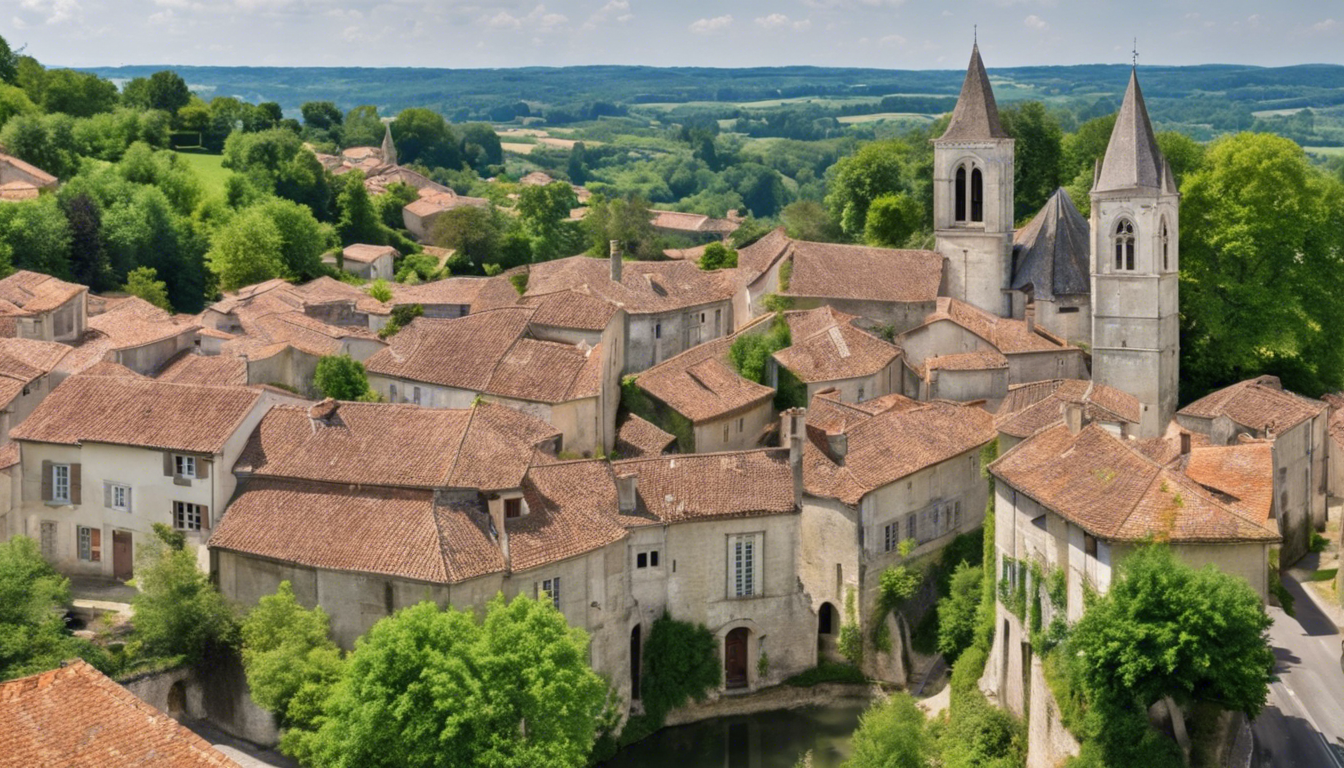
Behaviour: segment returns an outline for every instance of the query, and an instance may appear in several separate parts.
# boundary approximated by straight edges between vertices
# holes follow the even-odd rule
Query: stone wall
[[[1060,719],[1060,709],[1045,678],[1042,662],[1038,656],[1031,660],[1029,704],[1027,768],[1052,768],[1061,764],[1068,758],[1080,754],[1080,745],[1076,738],[1065,728]]]
[[[138,675],[118,682],[133,694],[177,720],[184,721],[205,719],[225,733],[263,747],[273,746],[279,742],[279,730],[272,715],[252,701],[240,660],[234,654],[197,667],[183,667]]]

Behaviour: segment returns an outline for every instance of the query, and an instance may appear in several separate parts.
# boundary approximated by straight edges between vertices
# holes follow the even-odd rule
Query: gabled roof
[[[1178,411],[1178,415],[1209,420],[1224,415],[1240,425],[1256,430],[1271,430],[1277,433],[1285,432],[1304,421],[1320,414],[1326,409],[1325,403],[1309,399],[1284,390],[1278,378],[1273,376],[1262,376],[1234,384],[1205,396]]]
[[[396,258],[400,253],[392,246],[368,244],[352,244],[342,249],[342,255],[345,260],[361,263],[371,263],[381,258],[389,256]]]
[[[901,353],[899,348],[861,330],[851,324],[852,317],[824,307],[802,312],[790,312],[785,314],[791,328],[792,345],[774,353],[773,358],[803,382],[810,383],[841,380],[873,375],[890,365]]]
[[[193,349],[186,349],[171,358],[157,373],[155,378],[160,381],[188,384],[198,384],[220,386],[246,386],[248,377],[246,361],[240,358],[221,355],[206,356],[198,353]]]
[[[1077,209],[1064,189],[1059,188],[1027,226],[1017,231],[1014,238],[1014,271],[1011,287],[1015,290],[1031,290],[1037,298],[1049,300],[1058,295],[1077,295],[1090,293],[1090,225]]]
[[[1162,189],[1166,180],[1165,160],[1160,151],[1151,125],[1137,77],[1136,69],[1132,69],[1130,80],[1093,189],[1094,193],[1141,188]]]
[[[604,301],[624,310],[629,314],[657,314],[732,299],[736,291],[736,270],[728,269],[705,272],[694,263],[685,261],[624,261],[620,283],[611,279],[609,259],[579,255],[513,269],[490,280],[491,285],[482,291],[482,302],[487,306],[512,305],[535,296],[571,291]],[[523,272],[529,274],[525,299],[520,299],[508,278]]]
[[[937,301],[935,311],[926,316],[923,327],[939,321],[950,321],[983,339],[1004,355],[1037,352],[1058,351],[1070,348],[1066,342],[1038,326],[1034,330],[1030,329],[1025,321],[996,316],[965,302],[949,297],[940,297]],[[921,329],[917,328],[902,335],[914,334]]]
[[[149,448],[217,454],[261,397],[261,392],[251,388],[203,386],[171,383],[152,380],[75,375],[67,379],[43,399],[31,415],[10,432],[12,439],[72,445],[88,442],[108,443]]]
[[[532,466],[522,486],[529,513],[519,518],[506,519],[505,524],[509,539],[511,568],[516,571],[526,570],[573,557],[625,538],[627,533],[618,516],[617,494],[611,464],[601,460],[583,460]]]
[[[1135,542],[1149,540],[1202,543],[1275,542],[1281,538],[1256,517],[1220,499],[1180,471],[1156,463],[1129,442],[1116,438],[1095,423],[1074,434],[1064,424],[1046,430],[1020,443],[988,467],[995,477],[1099,538],[1115,541]]]
[[[933,302],[937,297],[942,277],[944,257],[933,251],[878,248],[866,246],[811,242],[792,240],[788,251],[793,263],[788,290],[781,292],[790,296],[890,302]]]
[[[728,362],[728,352],[737,335],[712,340],[691,348],[639,374],[635,380],[639,387],[695,423],[710,421],[753,408],[773,398],[774,389],[741,377]]]
[[[0,152],[0,164],[8,165],[32,177],[36,182],[38,187],[54,187],[58,181],[57,177],[15,156]]]
[[[959,98],[947,129],[938,141],[971,142],[1010,138],[1001,125],[991,86],[978,49],[978,44],[974,44],[970,60]]]
[[[661,455],[677,438],[635,414],[630,413],[618,429],[615,448],[616,453],[627,458]]]
[[[1082,404],[1087,421],[1122,422],[1137,425],[1141,417],[1141,405],[1134,396],[1103,384],[1085,380],[1049,380],[1010,387],[1008,395],[1000,405],[996,418],[997,431],[1014,437],[1025,438],[1046,427],[1062,423],[1066,404]]]
[[[23,310],[25,314],[33,314],[54,309],[89,289],[85,286],[63,281],[48,275],[25,270],[19,270],[0,280],[0,298]]]
[[[738,250],[738,268],[742,275],[742,282],[749,284],[769,269],[788,249],[793,242],[786,234],[783,226],[776,228],[750,245]],[[703,251],[694,257],[697,261],[703,254]]]
[[[6,407],[27,386],[40,377],[51,372],[70,351],[69,347],[59,343],[19,338],[0,338],[0,408]]]
[[[1272,442],[1254,440],[1225,446],[1192,446],[1184,468],[1185,475],[1216,494],[1221,501],[1244,512],[1253,520],[1259,520],[1268,531],[1277,532],[1277,524],[1273,512],[1273,495],[1274,462]]]
[[[717,219],[702,214],[657,210],[651,210],[651,225],[657,228],[679,231],[702,233],[729,234],[737,229],[740,225],[728,219]]]
[[[637,512],[651,520],[668,523],[707,519],[745,517],[793,513],[796,509],[788,451],[783,448],[733,452],[656,456],[612,462],[612,468],[617,475],[636,474]],[[628,524],[638,525],[639,518],[631,516]]]
[[[167,715],[142,700],[82,660],[76,659],[57,669],[0,683],[0,764],[7,766],[63,766],[69,768],[106,768],[110,766],[151,766],[239,768],[238,764]]]
[[[393,297],[389,304],[394,306],[407,304],[442,305],[446,304],[472,306],[489,278],[473,277],[448,277],[443,279],[414,285],[390,283],[388,287],[392,290]]]
[[[869,420],[876,415],[890,411],[901,411],[921,407],[919,402],[899,394],[892,394],[859,403],[845,403],[840,398],[839,392],[834,389],[825,389],[816,394],[809,405],[806,417],[808,427],[819,429],[826,433],[835,434],[846,433],[854,427]]]

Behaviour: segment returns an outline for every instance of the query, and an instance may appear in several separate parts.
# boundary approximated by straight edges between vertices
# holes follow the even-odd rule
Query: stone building
[[[1012,255],[1012,317],[1025,318],[1030,310],[1036,324],[1072,344],[1091,346],[1091,283],[1090,279],[1091,233],[1089,222],[1082,217],[1064,189],[1059,188],[1030,223],[1015,232]]]
[[[0,443],[8,442],[10,429],[20,424],[61,380],[56,369],[71,349],[59,343],[16,338],[0,338]]]
[[[901,349],[854,326],[855,317],[840,312],[826,305],[812,310],[785,312],[784,317],[790,328],[791,346],[773,353],[773,371],[777,380],[780,367],[806,387],[805,402],[809,402],[821,390],[834,389],[844,401],[861,402],[902,391]]]
[[[55,176],[16,157],[0,152],[0,202],[19,201],[37,198],[43,193],[53,191],[57,188],[59,181]]]
[[[75,344],[84,334],[88,319],[87,300],[88,290],[86,286],[66,282],[47,275],[25,270],[20,270],[0,280],[0,336],[6,336]]]
[[[401,254],[395,249],[386,245],[352,244],[342,249],[340,262],[343,270],[358,277],[369,280],[392,280],[395,273],[395,263]],[[323,257],[323,263],[335,265],[337,261],[335,254]]]
[[[1074,379],[1037,382],[1011,387],[996,412],[995,423],[999,436],[999,452],[1004,453],[1023,440],[1048,427],[1065,422],[1071,416],[1100,426],[1117,437],[1126,438],[1137,436],[1140,408],[1137,397],[1091,381]]]

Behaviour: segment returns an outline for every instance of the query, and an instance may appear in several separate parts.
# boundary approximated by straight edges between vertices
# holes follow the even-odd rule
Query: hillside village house
[[[0,152],[0,202],[10,202],[34,199],[44,192],[55,191],[60,181],[51,174],[16,157]]]
[[[185,351],[199,349],[202,329],[200,323],[190,316],[174,316],[135,296],[105,301],[101,312],[90,316],[82,339],[58,365],[62,376],[79,373],[104,362],[119,365],[142,375],[154,375],[172,358]]]
[[[636,458],[661,455],[669,450],[676,441],[676,437],[637,415],[630,412],[618,427],[615,454],[622,458]]]
[[[843,401],[859,402],[901,392],[901,349],[852,325],[856,318],[824,306],[811,310],[785,312],[784,317],[790,328],[791,345],[772,354],[772,371],[777,381],[779,368],[783,368],[805,386],[807,403],[822,389],[834,389]]]
[[[1058,611],[1071,623],[1083,615],[1085,590],[1108,591],[1115,568],[1133,549],[1154,538],[1168,543],[1176,557],[1197,568],[1209,563],[1244,579],[1264,600],[1268,592],[1269,552],[1281,541],[1272,505],[1270,447],[1264,442],[1222,446],[1192,446],[1190,434],[1140,441],[1119,438],[1102,425],[1085,423],[1082,405],[1073,405],[1064,422],[1044,430],[1015,446],[989,467],[996,480],[995,532],[996,572],[1003,583],[997,604],[994,646],[981,684],[996,695],[1000,704],[1020,715],[1024,713],[1026,682],[1034,661],[1023,615],[1010,610],[1001,596],[1006,592],[1032,594],[1031,564],[1041,568],[1048,585],[1050,572],[1063,570],[1067,589],[1063,606],[1042,598],[1042,623],[1047,627]]]
[[[651,222],[654,229],[661,233],[689,238],[698,242],[722,241],[740,227],[740,220],[733,211],[727,219],[719,219],[700,214],[674,211],[650,210]]]
[[[383,279],[392,280],[395,273],[395,261],[401,254],[389,245],[352,244],[342,249],[340,263],[342,270],[358,277],[369,280]],[[323,262],[333,265],[337,263],[336,255],[323,256]]]
[[[421,196],[403,208],[403,222],[406,228],[417,241],[425,241],[433,231],[434,223],[440,216],[448,211],[461,207],[489,208],[491,202],[487,199],[464,196],[446,188],[435,190],[426,188],[421,190]]]
[[[1136,437],[1140,418],[1140,404],[1134,396],[1104,385],[1085,380],[1068,379],[1036,382],[1011,387],[996,412],[995,423],[998,433],[999,453],[1005,453],[1021,441],[1046,428],[1064,422],[1074,405],[1082,410],[1075,412],[1089,423],[1097,424],[1115,436],[1125,438]]]
[[[71,349],[59,343],[17,338],[0,338],[0,443],[8,442],[10,429],[22,422],[60,381],[53,373]],[[0,500],[0,508],[6,508],[4,502]],[[0,531],[0,541],[4,540],[3,531]]]
[[[234,491],[235,480],[229,471],[252,430],[272,404],[288,398],[260,389],[194,386],[142,379],[81,375],[63,381],[11,434],[22,456],[22,487],[17,508],[10,513],[9,535],[22,533],[39,542],[43,556],[64,574],[126,579],[133,576],[135,551],[153,536],[152,523],[162,523],[186,534],[188,546],[201,548]]]
[[[1309,551],[1311,534],[1325,527],[1328,458],[1327,443],[1328,409],[1325,403],[1284,391],[1277,377],[1263,376],[1232,385],[1194,402],[1177,412],[1176,420],[1182,428],[1206,436],[1212,445],[1234,445],[1247,437],[1270,441],[1273,446],[1272,480],[1278,530],[1283,538],[1282,563],[1290,565]]]
[[[20,270],[0,280],[0,336],[7,336],[75,344],[82,338],[87,324],[87,287],[62,281],[44,274],[24,270]]]
[[[563,435],[562,449],[575,454],[610,450],[614,446],[616,410],[619,403],[619,362],[610,359],[601,343],[593,347],[583,340],[574,343],[538,338],[529,323],[538,310],[531,307],[512,307],[485,311],[454,319],[418,318],[390,339],[390,346],[367,359],[370,387],[394,403],[411,403],[430,408],[467,408],[478,396],[528,413],[555,426]]]

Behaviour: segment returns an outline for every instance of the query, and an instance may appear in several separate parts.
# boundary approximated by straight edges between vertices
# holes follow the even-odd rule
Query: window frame
[[[197,479],[197,468],[196,457],[184,454],[174,454],[174,471],[176,476],[188,479]]]
[[[118,483],[109,483],[110,495],[111,503],[110,508],[117,511],[126,512],[131,512],[131,486]],[[118,495],[122,496],[121,502],[118,504]]]
[[[512,497],[503,500],[504,506],[504,516],[506,520],[511,519],[517,519],[524,516],[523,505],[523,497]]]
[[[970,223],[984,223],[984,175],[981,169],[973,165],[970,175],[969,204]]]
[[[560,610],[561,586],[560,576],[555,576],[551,578],[543,580],[538,591],[538,599],[540,600],[543,595],[549,597],[554,608],[558,611]]]
[[[759,533],[744,533],[727,535],[727,591],[729,599],[748,599],[764,596],[761,581],[761,563],[764,537]]]
[[[80,561],[93,562],[92,553],[92,528],[84,526],[76,526],[77,536],[77,556]]]
[[[883,552],[891,552],[898,549],[900,540],[900,521],[896,520],[884,526],[883,531]]]
[[[968,222],[968,198],[969,174],[965,163],[960,163],[954,175],[953,193],[954,197],[954,222],[963,223]]]
[[[72,476],[71,465],[67,463],[55,463],[51,465],[52,477],[52,484],[51,491],[52,501],[57,503],[72,504]],[[62,470],[65,474],[62,480]]]
[[[179,531],[198,532],[203,529],[203,521],[204,515],[202,505],[196,503],[179,501],[174,500],[172,509],[173,517],[173,529]],[[195,527],[190,526],[194,514]]]
[[[1137,228],[1132,220],[1127,216],[1120,216],[1116,220],[1111,232],[1112,242],[1114,249],[1114,272],[1137,272],[1136,252]]]

